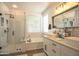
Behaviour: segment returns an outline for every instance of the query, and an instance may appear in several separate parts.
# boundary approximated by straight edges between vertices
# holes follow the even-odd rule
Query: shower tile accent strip
[[[46,56],[46,53],[42,50],[44,49],[35,49],[37,50],[32,50],[24,52],[20,52],[9,54],[1,54],[0,56],[31,56],[36,55],[37,57],[40,53],[40,56]],[[42,53],[43,53],[43,54],[42,55]]]

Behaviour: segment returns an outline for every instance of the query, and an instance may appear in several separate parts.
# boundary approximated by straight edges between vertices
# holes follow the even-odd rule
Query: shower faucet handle
[[[1,50],[3,48],[1,47],[0,47]]]
[[[6,31],[8,30],[4,30],[4,33],[8,32]]]

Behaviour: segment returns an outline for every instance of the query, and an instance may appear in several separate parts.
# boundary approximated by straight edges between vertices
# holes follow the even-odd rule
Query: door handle
[[[12,31],[12,35],[14,36],[14,31]]]
[[[8,32],[6,31],[8,30],[4,30],[4,33]]]
[[[55,42],[54,44],[53,42],[52,45],[56,46]]]
[[[7,28],[7,32],[9,32],[9,28]]]
[[[57,52],[53,49],[51,50],[55,53]]]

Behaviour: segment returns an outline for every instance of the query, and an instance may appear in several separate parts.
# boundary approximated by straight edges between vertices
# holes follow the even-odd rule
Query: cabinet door
[[[62,55],[65,56],[79,56],[79,52],[76,51],[70,48],[63,46],[62,47],[61,51],[62,49]]]
[[[44,41],[44,51],[50,56],[58,56],[62,54],[60,54],[61,50],[60,52],[61,45],[57,43],[52,41],[49,39],[45,38]]]
[[[49,40],[50,39],[44,38],[43,48],[44,50],[47,54],[47,55],[52,56],[51,49],[52,48],[50,44],[48,43],[50,43]]]
[[[48,43],[49,47],[48,45],[50,52],[49,50],[50,54],[48,55],[55,56],[60,56],[61,55],[60,52],[61,45],[55,42],[50,40],[51,39],[48,39]]]
[[[48,46],[47,42],[47,38],[43,37],[43,49],[47,54],[47,44]]]

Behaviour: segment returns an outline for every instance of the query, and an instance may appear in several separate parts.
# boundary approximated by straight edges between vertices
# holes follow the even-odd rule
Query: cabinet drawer
[[[63,46],[62,47],[62,55],[67,56],[79,56],[79,52],[76,51],[70,48]]]
[[[48,45],[47,49],[49,57],[50,56],[60,56],[61,55],[60,52],[61,52],[60,47],[58,48],[54,48]]]
[[[52,49],[51,51],[52,55],[56,56],[60,56],[61,54],[60,53],[60,49]]]
[[[48,43],[52,48],[58,48],[59,44],[53,41],[52,42],[49,38]]]
[[[50,40],[47,42],[49,42],[50,54],[54,56],[59,56],[61,51],[60,52],[61,45],[57,43]]]

